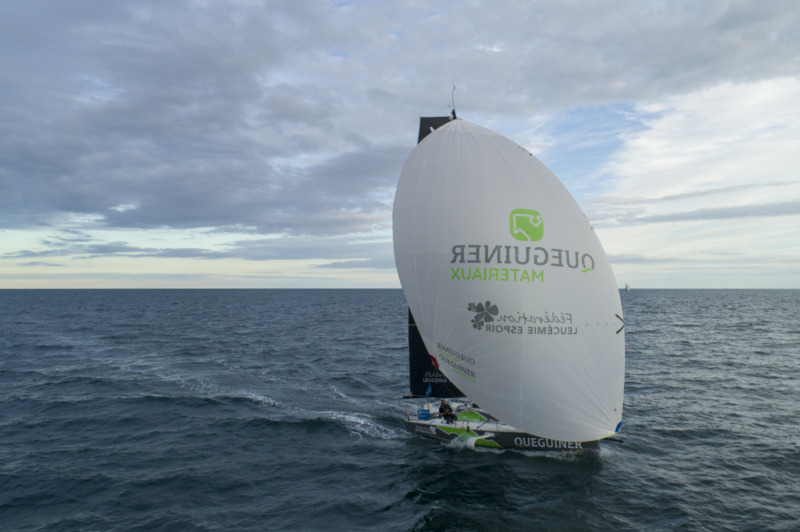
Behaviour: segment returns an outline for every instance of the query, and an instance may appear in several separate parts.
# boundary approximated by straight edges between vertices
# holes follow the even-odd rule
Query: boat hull
[[[433,413],[433,405],[429,404],[422,408],[417,419],[407,415],[405,423],[407,429],[412,433],[447,442],[459,440],[470,446],[501,450],[506,449],[544,451],[558,451],[577,452],[600,449],[598,441],[580,442],[553,440],[522,432],[491,417],[488,413],[470,405],[454,403],[455,420],[447,421]]]
[[[407,430],[413,433],[447,442],[459,439],[472,446],[499,450],[504,449],[545,451],[569,451],[576,452],[599,449],[598,441],[586,442],[571,442],[548,439],[522,432],[485,430],[465,427],[442,425],[423,421],[407,420],[405,423]]]

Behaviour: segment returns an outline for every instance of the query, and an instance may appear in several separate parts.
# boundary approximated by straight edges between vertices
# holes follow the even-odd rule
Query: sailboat
[[[599,448],[598,441],[613,438],[621,428],[625,366],[624,322],[619,292],[608,259],[589,222],[564,185],[531,153],[506,137],[457,117],[454,110],[450,117],[421,117],[418,143],[406,161],[399,180],[393,208],[393,237],[396,266],[409,310],[409,361],[410,397],[425,400],[406,414],[405,425],[410,432],[445,441],[460,440],[471,446],[502,449],[579,451]],[[451,414],[439,415],[441,400],[450,406]]]

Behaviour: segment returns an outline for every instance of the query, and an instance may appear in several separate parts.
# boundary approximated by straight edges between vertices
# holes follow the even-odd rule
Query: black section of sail
[[[429,354],[416,325],[412,314],[409,309],[408,317],[409,361],[410,397],[421,397],[430,396],[440,398],[463,397],[464,393],[451,383],[444,374],[440,372],[433,362],[434,358]],[[420,125],[418,143],[434,130],[454,119],[454,116],[445,116],[443,117],[420,117]]]
[[[412,315],[409,309],[408,315],[409,363],[410,397],[423,397],[428,396],[440,398],[462,397],[466,395],[447,379],[434,364],[426,348]]]
[[[453,119],[451,116],[446,116],[442,117],[420,117],[420,126],[418,139],[418,143],[422,141],[426,136],[436,129],[447,123]]]

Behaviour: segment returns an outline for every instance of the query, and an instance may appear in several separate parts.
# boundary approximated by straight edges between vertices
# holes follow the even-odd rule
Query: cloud
[[[787,145],[797,135],[796,77],[800,3],[789,1],[759,3],[718,0],[662,3],[625,0],[611,7],[601,2],[410,2],[390,6],[380,3],[197,1],[124,3],[99,1],[68,2],[10,2],[0,20],[0,186],[0,229],[37,232],[37,238],[0,252],[4,257],[101,256],[317,260],[337,271],[347,265],[392,268],[389,234],[394,186],[416,136],[418,115],[448,114],[452,84],[460,116],[493,128],[549,157],[598,227],[747,212],[765,204],[792,211],[795,179],[785,172]],[[165,231],[183,231],[197,239],[189,242],[157,242],[154,237]],[[728,205],[701,203],[716,197]],[[750,164],[760,153],[761,167]],[[756,188],[757,183],[784,183]]]
[[[796,265],[800,259],[800,245],[795,235],[800,219],[800,180],[796,170],[800,165],[796,142],[800,135],[800,111],[794,103],[800,96],[800,78],[779,78],[747,84],[720,83],[717,87],[636,105],[634,111],[645,127],[622,136],[623,144],[598,175],[605,179],[603,193],[586,200],[586,210],[615,264],[618,274],[638,285],[686,286],[684,279],[692,279],[696,286],[717,286],[721,283],[743,286],[797,286]],[[673,274],[667,274],[666,264],[674,264]]]
[[[53,263],[41,261],[29,261],[31,262],[18,263],[19,266],[29,267],[33,266],[56,267],[65,267],[65,265],[60,263]]]
[[[795,214],[800,196],[800,179],[794,170],[800,165],[800,153],[793,147],[800,136],[800,111],[794,103],[800,95],[800,79],[778,78],[772,80],[736,85],[725,83],[709,89],[637,105],[634,111],[646,127],[622,136],[623,146],[612,155],[606,167],[597,177],[604,181],[605,193],[588,199],[589,209],[600,215],[593,220],[603,224],[646,222],[671,220]]]
[[[2,254],[0,258],[15,259],[25,259],[49,257],[60,257],[86,260],[102,257],[122,257],[132,259],[157,258],[184,258],[210,260],[237,259],[249,261],[290,261],[323,259],[332,261],[319,267],[343,268],[348,266],[395,269],[391,240],[387,236],[368,239],[363,236],[334,235],[307,237],[282,237],[260,238],[250,236],[236,240],[227,241],[213,248],[176,246],[174,238],[151,238],[150,242],[159,243],[159,246],[140,246],[133,243],[106,238],[124,236],[115,232],[91,236],[87,233],[72,231],[67,232],[57,231],[39,239],[35,245]]]
[[[108,4],[100,1],[75,7],[46,3],[15,3],[3,23],[4,56],[14,67],[6,75],[7,94],[2,107],[4,182],[13,185],[3,204],[3,225],[32,223],[56,212],[100,213],[108,225],[192,227],[242,223],[270,233],[293,227],[262,214],[298,200],[298,191],[346,189],[351,194],[328,196],[330,200],[358,202],[395,180],[413,132],[413,116],[425,113],[436,92],[445,113],[450,82],[458,82],[464,107],[484,113],[525,113],[542,104],[551,107],[597,104],[704,87],[717,78],[747,80],[786,72],[797,67],[790,47],[774,45],[795,37],[788,22],[800,8],[793,2],[760,5],[713,2],[677,4],[674,9],[661,9],[654,3],[628,2],[611,9],[599,2],[572,6],[546,2],[529,9],[511,2],[505,9],[493,3],[429,6],[413,4],[394,10],[368,4],[305,6],[303,2],[270,4],[269,8],[241,2]],[[353,161],[382,159],[383,179],[328,162],[337,158]],[[344,220],[327,211],[336,228],[351,222],[358,231],[364,223],[355,216]],[[134,211],[108,212],[118,205],[140,205]],[[406,127],[393,127],[402,113]],[[448,79],[435,90],[437,79]]]
[[[622,220],[622,223],[630,222],[635,223],[650,223],[684,221],[715,220],[734,219],[738,220],[751,217],[770,217],[796,215],[800,215],[800,200],[794,201],[733,207],[723,207],[699,209],[687,212],[680,212],[658,215],[643,216]]]
[[[781,187],[795,184],[791,181],[777,181],[773,182],[756,183],[725,187],[721,187],[656,197],[617,197],[607,196],[590,200],[597,203],[621,205],[632,204],[653,204],[672,201],[698,198],[705,197],[712,197],[733,192],[751,192],[755,190],[762,190],[769,187]]]

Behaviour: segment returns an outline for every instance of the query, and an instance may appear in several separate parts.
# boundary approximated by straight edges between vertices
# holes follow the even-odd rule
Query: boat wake
[[[348,429],[352,434],[360,439],[365,437],[386,440],[396,439],[402,434],[377,422],[375,418],[367,414],[330,411],[320,412],[322,417],[332,420]]]

